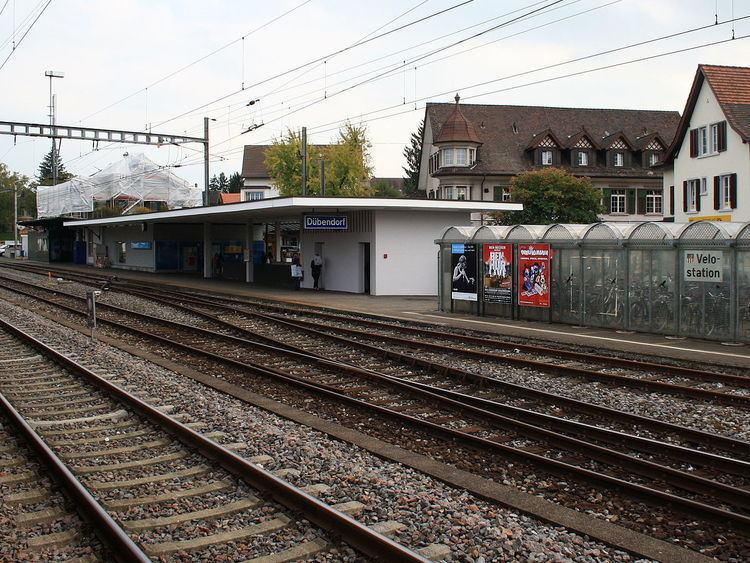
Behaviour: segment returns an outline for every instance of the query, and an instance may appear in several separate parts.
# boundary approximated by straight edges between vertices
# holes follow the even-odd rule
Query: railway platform
[[[69,270],[112,274],[120,278],[159,282],[196,291],[201,290],[270,299],[312,306],[357,312],[394,318],[499,334],[517,338],[597,348],[604,352],[613,351],[645,355],[660,358],[692,361],[717,365],[750,368],[750,346],[730,346],[714,341],[691,339],[672,339],[660,335],[644,333],[627,333],[610,329],[481,317],[469,315],[438,312],[436,296],[376,296],[330,291],[290,290],[219,279],[205,279],[186,275],[145,273],[115,269],[95,269],[90,267],[66,264],[58,268]],[[47,264],[53,270],[59,267]]]

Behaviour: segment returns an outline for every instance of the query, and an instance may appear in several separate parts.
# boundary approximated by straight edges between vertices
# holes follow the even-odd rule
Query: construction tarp
[[[198,206],[202,204],[202,190],[175,175],[170,168],[159,166],[142,154],[129,155],[89,177],[76,177],[66,182],[53,186],[38,186],[37,191],[37,217],[42,218],[92,212],[96,202],[124,202],[124,213],[130,208],[152,202],[164,202],[171,209]]]

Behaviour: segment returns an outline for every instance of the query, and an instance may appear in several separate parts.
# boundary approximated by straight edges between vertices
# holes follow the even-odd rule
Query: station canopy
[[[63,216],[94,211],[96,202],[116,201],[123,202],[125,214],[130,208],[150,202],[163,202],[171,209],[201,206],[202,202],[202,190],[176,175],[169,169],[157,165],[141,153],[127,156],[89,177],[76,177],[66,182],[53,186],[38,186],[37,191],[37,214],[39,218]]]

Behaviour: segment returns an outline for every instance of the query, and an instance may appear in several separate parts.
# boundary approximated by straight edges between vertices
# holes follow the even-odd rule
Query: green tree
[[[228,189],[229,193],[239,193],[243,185],[242,177],[239,172],[235,172],[230,175],[229,180],[229,185]]]
[[[426,192],[418,190],[420,166],[422,153],[422,141],[424,133],[424,120],[422,120],[416,132],[411,133],[409,145],[404,148],[403,155],[407,161],[407,167],[403,167],[405,174],[403,190],[404,196],[410,198],[424,198]]]
[[[12,238],[14,214],[14,188],[18,187],[18,217],[36,217],[36,192],[35,185],[29,181],[28,177],[10,171],[5,164],[0,163],[0,234],[0,238],[5,239]]]
[[[52,149],[50,149],[39,166],[37,177],[39,185],[47,186],[53,184],[53,164]],[[59,153],[58,152],[56,165],[57,171],[57,184],[62,183],[74,177],[74,175],[68,172],[65,168]]]
[[[320,195],[320,158],[324,160],[325,171],[326,195],[335,196],[363,197],[370,194],[369,181],[371,170],[369,150],[371,146],[366,136],[366,128],[347,123],[342,127],[337,143],[325,146],[307,145],[308,195]],[[302,179],[302,149],[300,135],[290,130],[281,138],[276,140],[265,152],[265,163],[271,178],[283,196],[300,195]]]
[[[217,186],[219,191],[226,194],[229,190],[229,181],[224,173],[225,172],[221,172],[217,179]]]
[[[559,168],[547,168],[521,174],[513,178],[511,189],[511,195],[513,203],[521,203],[525,207],[522,211],[499,213],[494,216],[499,223],[508,225],[513,224],[591,223],[598,221],[598,214],[603,213],[600,191],[593,186],[588,177],[576,177]]]
[[[383,198],[401,198],[403,195],[400,190],[392,185],[388,181],[380,179],[371,184],[372,197]]]

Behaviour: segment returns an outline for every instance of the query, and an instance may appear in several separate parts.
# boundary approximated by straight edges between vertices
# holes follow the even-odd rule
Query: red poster
[[[519,258],[518,270],[519,290],[518,303],[522,306],[549,307],[550,303],[549,287],[550,275],[550,244],[518,244]]]

